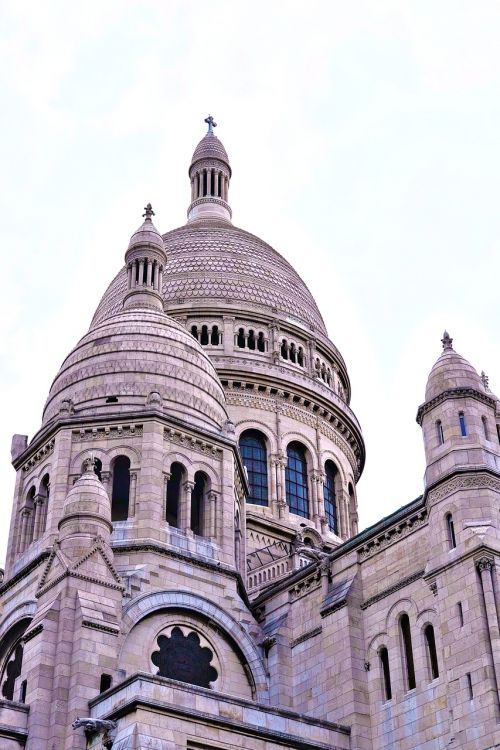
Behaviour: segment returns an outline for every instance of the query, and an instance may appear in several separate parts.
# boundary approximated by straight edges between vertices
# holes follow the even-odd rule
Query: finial
[[[144,210],[145,213],[141,216],[145,217],[146,221],[151,221],[151,217],[155,215],[155,212],[153,211],[151,203],[148,203]]]
[[[442,340],[443,350],[451,350],[453,349],[452,344],[453,340],[445,329]]]
[[[84,472],[87,473],[93,473],[95,468],[96,460],[93,453],[89,453],[88,457],[84,460]]]
[[[208,124],[208,129],[207,134],[213,134],[213,128],[218,126],[217,125],[217,124],[214,120],[213,116],[211,115],[210,115],[206,118],[205,118],[204,122]]]
[[[481,371],[481,379],[485,390],[489,390],[489,378],[484,371]]]

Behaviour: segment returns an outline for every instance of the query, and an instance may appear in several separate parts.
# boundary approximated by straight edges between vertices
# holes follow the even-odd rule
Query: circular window
[[[165,629],[157,636],[151,656],[151,661],[156,669],[156,674],[160,676],[207,688],[213,688],[220,676],[220,666],[213,647],[204,637],[201,633],[186,625],[175,624]]]

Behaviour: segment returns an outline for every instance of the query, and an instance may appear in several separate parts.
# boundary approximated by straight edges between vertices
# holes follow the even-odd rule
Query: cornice
[[[447,389],[437,396],[421,405],[418,409],[416,418],[417,424],[422,425],[423,417],[438,405],[449,399],[458,399],[468,397],[472,397],[481,402],[495,409],[496,407],[496,401],[494,397],[478,391],[471,387],[463,387],[461,388]]]
[[[464,470],[455,472],[427,490],[426,495],[427,504],[431,506],[446,497],[457,491],[464,489],[491,489],[500,493],[500,477],[496,474],[487,470],[481,470],[473,472],[465,469]]]

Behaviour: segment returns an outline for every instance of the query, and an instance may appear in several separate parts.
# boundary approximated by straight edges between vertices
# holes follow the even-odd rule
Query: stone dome
[[[197,162],[203,159],[218,159],[226,163],[229,168],[229,159],[227,153],[223,144],[213,132],[208,132],[198,144],[193,154],[191,162],[191,167]]]
[[[163,251],[164,248],[162,236],[152,222],[150,216],[153,214],[150,203],[146,208],[146,218],[142,225],[137,229],[131,237],[128,248],[130,250],[138,246],[151,245],[158,248]]]
[[[112,529],[111,518],[111,505],[107,492],[93,470],[86,470],[78,479],[68,493],[64,506],[63,516],[60,522],[60,526],[66,523],[71,519],[75,518],[79,519],[83,516],[89,516],[103,522],[108,525],[110,530]]]
[[[184,301],[191,304],[201,304],[207,302],[214,304],[226,303],[241,307],[248,311],[254,310],[273,314],[292,321],[309,330],[327,334],[321,314],[308,288],[293,267],[276,251],[262,240],[246,231],[225,223],[207,222],[194,225],[187,224],[163,235],[167,257],[167,263],[163,281],[163,296],[166,310]],[[120,309],[126,285],[126,270],[122,269],[106,291],[94,315],[93,324],[98,324]]]
[[[443,344],[444,348],[442,353],[432,368],[427,381],[425,396],[426,403],[444,392],[451,389],[464,388],[472,388],[482,393],[486,392],[481,378],[469,362],[454,350],[451,344],[452,340],[446,332],[443,338]]]
[[[44,425],[61,412],[80,416],[125,415],[153,407],[164,409],[170,417],[214,431],[219,431],[227,420],[224,392],[213,365],[199,343],[178,323],[162,312],[144,308],[127,308],[94,324],[64,361],[51,387],[44,411],[43,419]],[[119,305],[124,297],[121,291]]]

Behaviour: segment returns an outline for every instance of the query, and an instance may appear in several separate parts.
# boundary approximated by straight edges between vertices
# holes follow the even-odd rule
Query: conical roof
[[[191,167],[197,162],[203,159],[218,159],[226,163],[229,168],[230,168],[228,155],[224,146],[222,143],[213,132],[208,132],[198,144],[193,154],[191,162]]]
[[[141,226],[137,229],[131,237],[128,248],[130,250],[135,247],[147,244],[157,247],[163,251],[164,247],[162,236],[154,225],[151,218],[154,214],[150,202],[145,209],[145,220]]]
[[[485,392],[483,381],[477,372],[470,363],[453,349],[452,344],[453,340],[445,330],[442,341],[443,345],[443,351],[431,370],[426,387],[425,400],[429,401],[446,391],[459,388],[473,388],[481,393]]]

